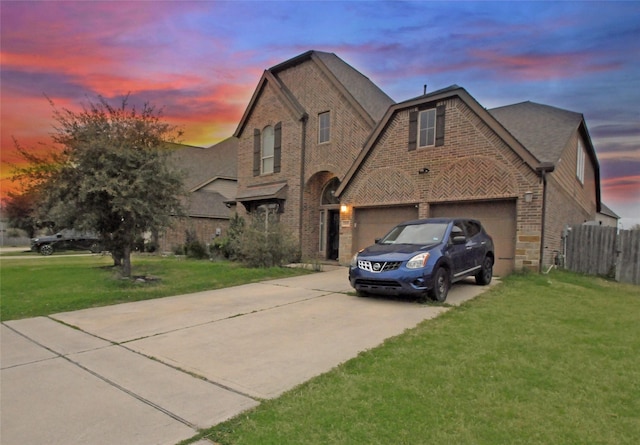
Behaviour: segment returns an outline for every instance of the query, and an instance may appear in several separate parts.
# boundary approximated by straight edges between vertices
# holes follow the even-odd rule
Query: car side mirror
[[[383,238],[377,238],[374,240],[375,244],[378,244],[381,240]]]
[[[452,238],[453,244],[465,244],[466,242],[466,237],[463,235],[457,235],[459,236],[455,236]]]

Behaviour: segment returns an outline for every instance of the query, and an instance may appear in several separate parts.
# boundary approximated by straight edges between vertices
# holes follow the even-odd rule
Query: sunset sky
[[[11,188],[9,163],[16,162],[12,138],[29,147],[50,141],[53,123],[48,97],[58,106],[75,110],[100,95],[117,105],[128,92],[131,104],[149,102],[164,109],[164,120],[184,128],[184,143],[206,147],[232,135],[264,70],[310,49],[333,52],[367,76],[397,102],[421,95],[425,83],[431,91],[454,84],[462,86],[487,109],[528,100],[583,113],[600,162],[602,201],[620,216],[624,229],[640,222],[640,2],[583,1],[579,2],[511,2],[251,1],[0,1],[1,29],[1,195]]]

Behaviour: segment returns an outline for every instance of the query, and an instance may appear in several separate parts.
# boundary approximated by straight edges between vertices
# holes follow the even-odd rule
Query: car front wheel
[[[443,302],[446,300],[450,286],[450,281],[448,271],[443,267],[439,267],[436,272],[434,276],[434,286],[430,293],[430,297],[435,301],[439,302]]]
[[[478,285],[487,285],[491,282],[492,278],[493,261],[491,257],[486,256],[483,261],[481,269],[475,276],[475,280]]]
[[[52,245],[48,244],[45,244],[41,246],[39,250],[41,254],[47,256],[52,254],[54,250]]]

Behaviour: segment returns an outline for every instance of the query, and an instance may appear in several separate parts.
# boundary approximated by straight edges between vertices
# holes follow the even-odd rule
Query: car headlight
[[[427,252],[416,255],[407,262],[407,266],[406,267],[410,269],[414,269],[421,268],[425,266],[430,256],[428,252]]]
[[[355,254],[352,258],[350,264],[351,267],[356,267],[357,265],[357,258],[358,254]]]

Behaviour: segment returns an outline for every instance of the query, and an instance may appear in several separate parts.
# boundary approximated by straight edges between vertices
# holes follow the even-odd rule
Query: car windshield
[[[437,243],[442,241],[448,224],[444,223],[429,223],[427,224],[417,224],[397,226],[380,241],[380,244],[417,244],[421,245]]]

